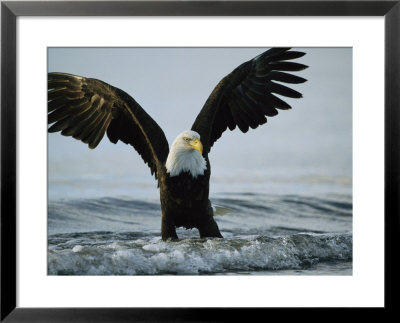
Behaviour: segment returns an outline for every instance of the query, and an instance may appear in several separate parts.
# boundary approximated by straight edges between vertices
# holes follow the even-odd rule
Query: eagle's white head
[[[203,175],[207,167],[206,161],[202,155],[203,147],[198,133],[194,131],[189,130],[182,133],[176,138],[172,144],[166,163],[167,172],[171,177],[176,176],[185,171],[190,173],[195,178],[200,175]]]

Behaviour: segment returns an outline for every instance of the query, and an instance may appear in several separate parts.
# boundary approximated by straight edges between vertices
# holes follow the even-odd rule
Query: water
[[[178,229],[179,242],[163,242],[160,237],[160,206],[158,200],[123,197],[86,198],[59,199],[49,202],[48,243],[48,274],[53,275],[209,275],[227,274],[246,275],[252,274],[283,275],[352,275],[352,205],[351,196],[347,194],[327,194],[323,196],[277,195],[250,193],[216,193],[212,197],[216,220],[225,239],[199,239],[197,230]]]

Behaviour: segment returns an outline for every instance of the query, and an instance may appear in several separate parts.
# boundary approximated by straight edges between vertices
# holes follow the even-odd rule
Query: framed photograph
[[[311,2],[237,1],[214,1],[34,2],[6,1],[2,3],[2,81],[1,114],[2,161],[1,236],[1,319],[7,322],[36,320],[43,321],[204,321],[234,320],[237,308],[254,313],[271,308],[359,307],[392,308],[387,281],[396,282],[390,270],[393,245],[389,240],[398,234],[398,200],[399,1],[315,1]]]

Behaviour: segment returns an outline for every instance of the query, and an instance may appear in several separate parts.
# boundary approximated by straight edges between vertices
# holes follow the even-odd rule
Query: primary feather
[[[209,152],[212,146],[227,128],[233,130],[237,126],[244,134],[250,128],[254,129],[267,122],[267,118],[278,114],[278,109],[289,109],[292,107],[274,94],[295,98],[301,98],[300,93],[284,85],[277,83],[275,81],[295,84],[304,83],[305,79],[283,71],[300,71],[308,67],[306,65],[285,61],[302,57],[306,53],[295,51],[289,51],[289,48],[272,48],[251,60],[242,64],[221,80],[210,95],[203,108],[198,115],[191,129],[199,133],[202,139],[205,152]]]
[[[162,130],[158,125],[141,107],[134,99],[123,91],[99,80],[63,73],[48,73],[48,104],[49,110],[48,123],[53,125],[49,127],[48,132],[61,132],[62,135],[71,136],[87,144],[92,150],[98,145],[106,132],[111,142],[116,143],[120,140],[125,143],[133,146],[156,176],[158,171],[163,165],[169,152],[168,143]]]

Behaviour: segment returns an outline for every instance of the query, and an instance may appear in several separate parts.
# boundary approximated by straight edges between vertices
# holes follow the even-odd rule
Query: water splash
[[[335,262],[347,262],[352,260],[352,235],[348,233],[334,234],[321,234],[299,233],[288,236],[277,237],[259,236],[245,236],[223,239],[209,239],[189,238],[174,242],[165,242],[157,238],[137,233],[123,233],[100,232],[88,234],[85,238],[66,235],[51,237],[48,255],[48,274],[53,275],[163,275],[167,274],[188,275],[249,272],[304,269],[320,263]]]

